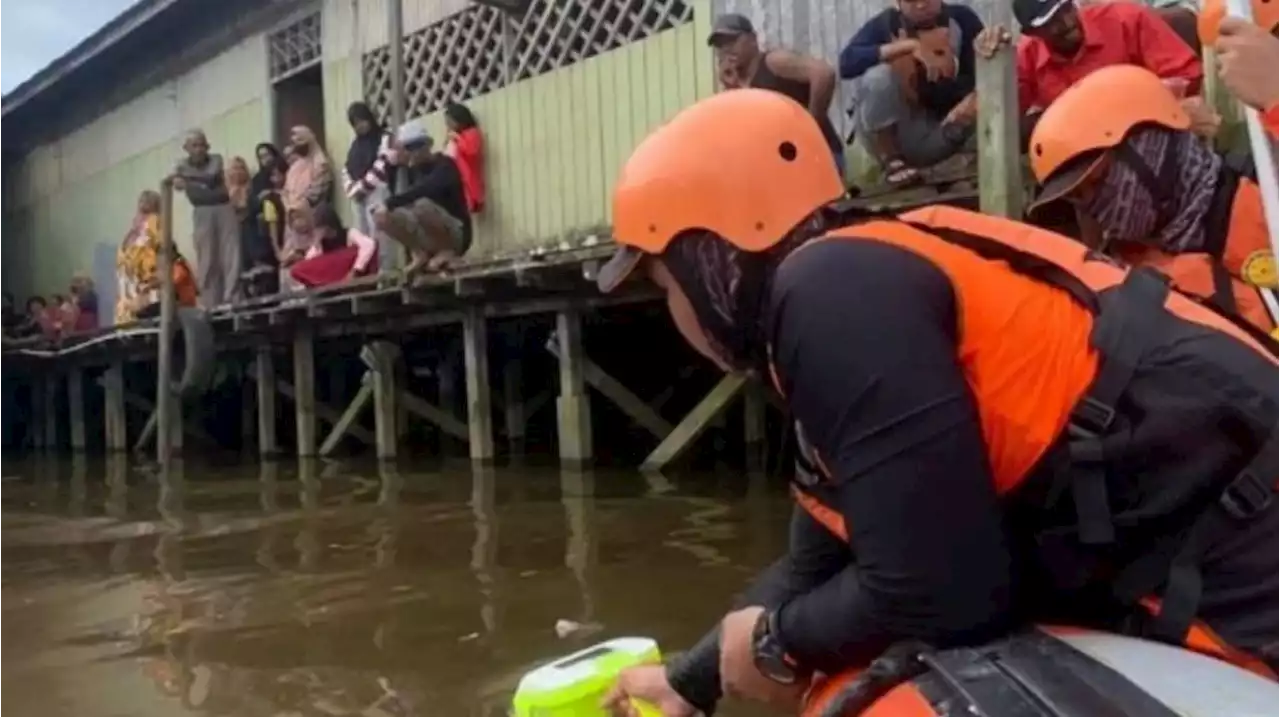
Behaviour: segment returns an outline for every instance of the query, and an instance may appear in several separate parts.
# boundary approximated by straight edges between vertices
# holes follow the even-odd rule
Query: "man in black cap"
[[[818,123],[831,148],[838,170],[844,175],[845,163],[843,144],[828,115],[836,86],[835,69],[825,61],[781,49],[761,50],[754,25],[742,14],[730,13],[716,17],[707,44],[715,49],[719,73],[726,87],[738,86],[774,90],[807,107]],[[734,78],[734,85],[725,81],[726,77]]]

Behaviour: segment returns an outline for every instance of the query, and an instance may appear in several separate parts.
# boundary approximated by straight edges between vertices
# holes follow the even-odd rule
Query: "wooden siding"
[[[156,187],[180,157],[182,133],[197,126],[205,131],[214,150],[226,156],[251,156],[254,145],[267,135],[265,47],[260,35],[245,40],[202,66],[146,93],[58,141],[41,146],[27,156],[11,177],[7,175],[2,268],[4,286],[18,295],[64,291],[73,272],[90,269],[96,244],[117,244],[129,226],[140,191]],[[190,216],[185,200],[179,197],[174,236],[182,252],[192,255]]]

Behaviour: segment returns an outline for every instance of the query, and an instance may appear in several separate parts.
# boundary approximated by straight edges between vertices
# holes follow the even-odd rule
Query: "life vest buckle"
[[[1082,437],[1095,438],[1105,433],[1113,425],[1116,415],[1116,410],[1111,406],[1091,396],[1085,396],[1076,406],[1073,411],[1071,421],[1072,427],[1082,434]]]
[[[1237,521],[1249,521],[1271,506],[1275,499],[1275,491],[1262,479],[1257,476],[1249,469],[1245,469],[1223,490],[1218,500],[1219,504],[1226,513]]]

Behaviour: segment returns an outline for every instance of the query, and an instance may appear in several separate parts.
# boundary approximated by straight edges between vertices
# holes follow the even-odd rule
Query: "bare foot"
[[[431,272],[441,273],[449,269],[456,257],[451,252],[441,252],[430,259],[427,265],[427,270]]]

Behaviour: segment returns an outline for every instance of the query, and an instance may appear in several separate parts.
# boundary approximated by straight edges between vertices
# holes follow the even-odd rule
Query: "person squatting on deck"
[[[1279,613],[1276,427],[1280,408],[1275,351],[1208,308],[1174,292],[1156,272],[1116,265],[1069,238],[1014,221],[936,204],[898,216],[866,214],[847,202],[825,138],[804,108],[770,93],[746,89],[714,95],[683,111],[643,141],[622,169],[613,197],[614,232],[620,249],[598,276],[604,292],[633,275],[649,279],[664,292],[675,326],[693,347],[721,368],[767,376],[795,420],[798,456],[792,487],[795,505],[789,553],[761,576],[719,626],[672,664],[627,669],[607,702],[616,714],[631,714],[630,696],[651,702],[669,717],[712,711],[724,692],[796,710],[813,679],[861,668],[892,644],[913,639],[938,647],[980,644],[1028,622],[1075,624],[1185,644],[1274,679]]]
[[[438,273],[447,268],[451,262],[463,256],[470,247],[472,238],[472,223],[462,176],[454,159],[435,150],[433,140],[419,121],[411,121],[400,127],[396,136],[398,159],[408,170],[409,181],[406,187],[400,188],[382,205],[372,210],[376,228],[406,247],[411,256],[411,262],[405,269],[405,278],[411,278],[422,269]]]
[[[206,136],[201,130],[191,130],[182,145],[188,156],[178,163],[171,176],[174,190],[185,193],[192,207],[193,232],[192,237],[196,255],[196,268],[200,304],[208,310],[235,301],[239,298],[239,279],[241,272],[241,248],[239,222],[226,181],[226,167],[222,155],[211,152]]]
[[[839,54],[840,77],[853,81],[854,100],[852,114],[855,135],[883,167],[887,183],[899,185],[917,180],[918,170],[933,166],[966,149],[972,150],[976,112],[974,41],[983,29],[982,22],[970,7],[933,0],[901,0],[870,19],[857,31]]]

